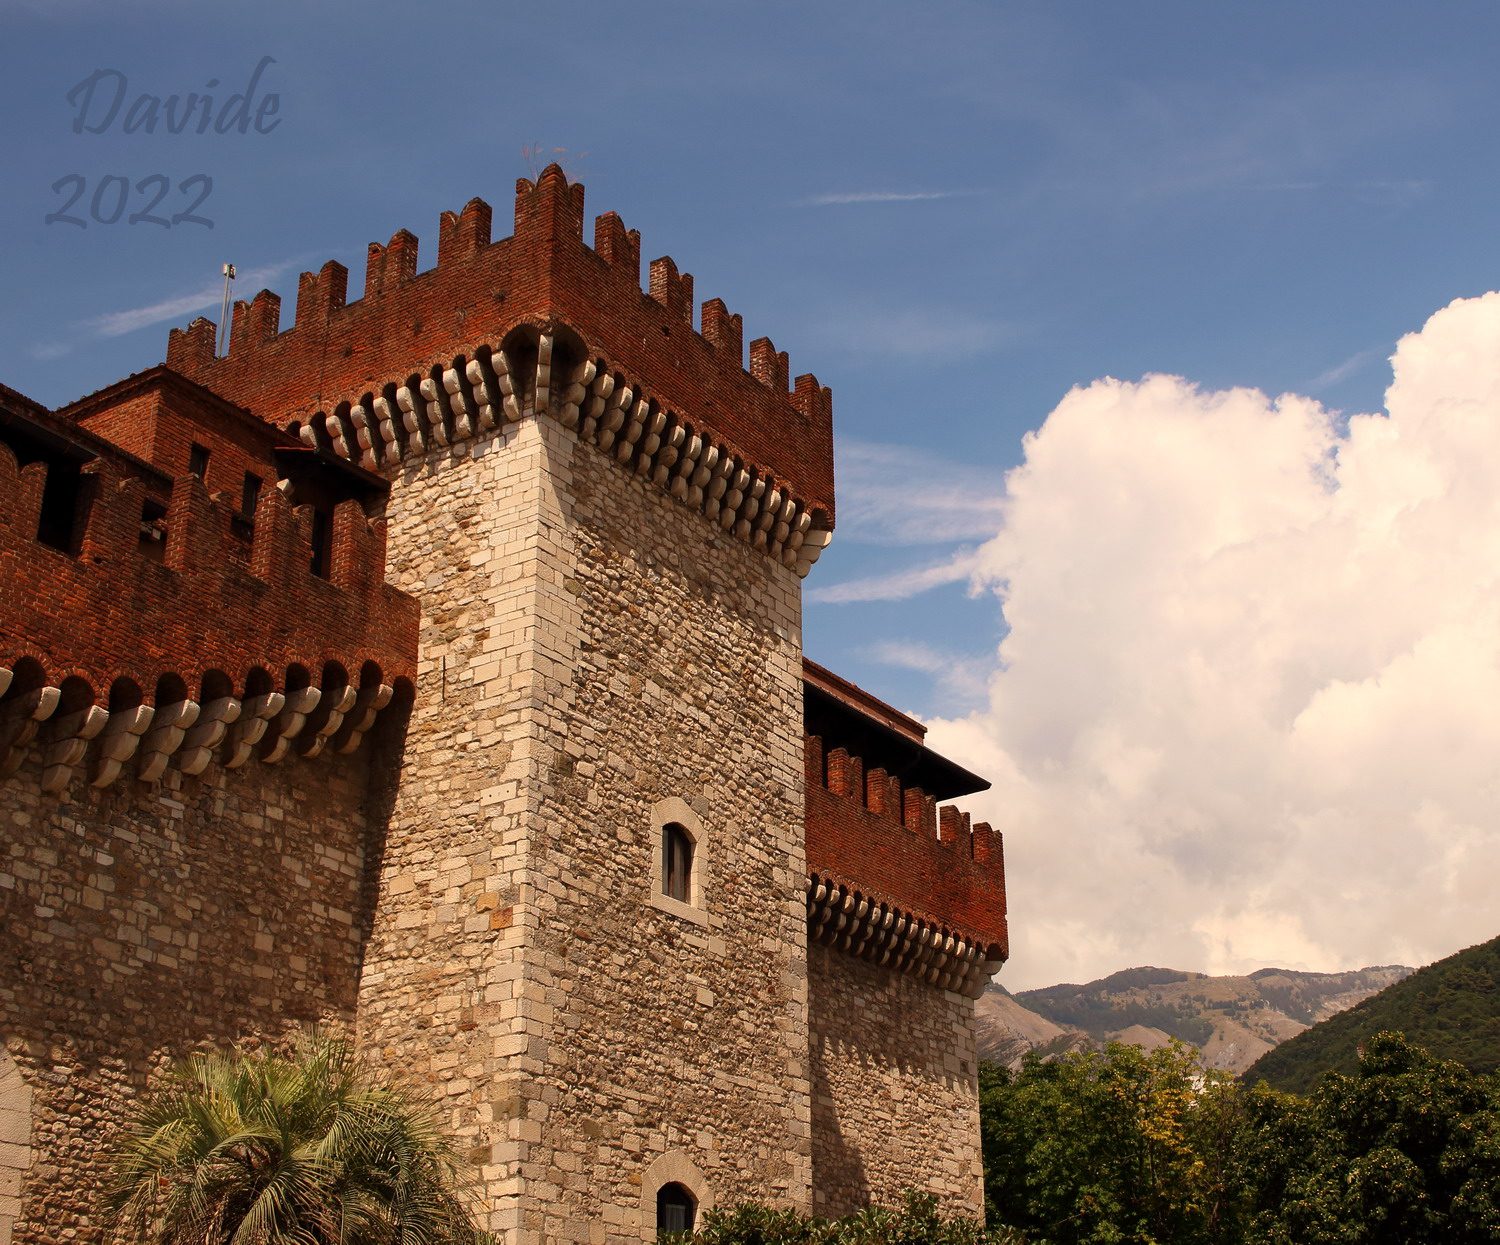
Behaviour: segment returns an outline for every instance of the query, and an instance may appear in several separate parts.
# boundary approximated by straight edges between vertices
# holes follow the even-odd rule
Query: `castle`
[[[712,1207],[754,1198],[832,1215],[928,1189],[952,1212],[982,1213],[973,1002],[1007,953],[1001,840],[948,802],[987,784],[924,745],[921,725],[802,656],[800,586],[834,529],[831,394],[761,337],[743,354],[741,319],[713,298],[693,326],[693,278],[658,258],[641,290],[639,236],[607,212],[584,243],[583,190],[555,167],[517,186],[513,236],[491,241],[491,209],[479,199],[441,219],[435,268],[418,273],[415,236],[370,245],[362,298],[349,303],[341,264],[301,276],[291,328],[270,291],[235,306],[225,355],[208,320],[171,333],[165,362],[53,412],[0,386],[0,1244],[99,1240],[105,1144],[124,1104],[164,1062],[205,1045],[276,1037],[312,1021],[340,1026],[429,1093],[505,1241],[643,1241]]]

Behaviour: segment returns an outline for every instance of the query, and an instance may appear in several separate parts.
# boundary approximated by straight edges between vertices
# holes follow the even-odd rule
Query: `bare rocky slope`
[[[1413,970],[1404,966],[1377,966],[1337,973],[1309,973],[1268,967],[1246,976],[1216,976],[1150,967],[1130,969],[1084,985],[1061,985],[1013,994],[993,983],[978,1003],[980,1056],[1015,1067],[1027,1051],[1035,1049],[1046,1055],[1116,1040],[1152,1048],[1176,1037],[1202,1051],[1206,1064],[1238,1074],[1280,1043],[1410,975]]]

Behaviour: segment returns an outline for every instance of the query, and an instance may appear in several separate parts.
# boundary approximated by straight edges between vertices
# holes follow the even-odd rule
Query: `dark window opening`
[[[259,476],[251,472],[246,472],[244,478],[241,505],[241,516],[247,519],[252,518],[256,509],[262,485],[262,481]]]
[[[332,533],[332,515],[321,507],[312,509],[312,521],[310,570],[313,575],[327,579],[330,572]]]
[[[673,823],[665,826],[662,832],[662,892],[666,897],[685,903],[690,902],[692,861],[694,847],[693,840],[682,826]]]
[[[195,442],[190,445],[189,463],[188,467],[189,473],[201,479],[205,479],[210,453],[208,448]]]
[[[77,549],[76,532],[81,489],[81,478],[77,465],[70,461],[55,460],[48,463],[41,501],[36,538],[42,544],[65,553],[75,553]]]
[[[164,560],[166,536],[166,507],[158,502],[148,499],[143,504],[139,533],[140,545],[140,552],[153,560],[160,561]]]
[[[657,1232],[659,1236],[671,1233],[693,1232],[695,1223],[697,1201],[688,1189],[680,1183],[673,1182],[665,1185],[659,1190],[657,1197]]]

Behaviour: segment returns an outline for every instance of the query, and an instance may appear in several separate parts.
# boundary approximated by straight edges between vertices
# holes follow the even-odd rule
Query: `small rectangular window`
[[[261,477],[251,472],[246,472],[243,483],[241,513],[244,518],[252,518],[256,509],[262,484]]]
[[[189,472],[200,479],[205,479],[210,453],[209,448],[195,442],[191,443],[188,468]]]

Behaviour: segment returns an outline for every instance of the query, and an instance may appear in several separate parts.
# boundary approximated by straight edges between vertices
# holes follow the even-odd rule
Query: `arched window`
[[[662,827],[661,870],[662,895],[687,905],[692,902],[691,884],[694,844],[693,840],[684,827],[676,823],[669,823]]]
[[[643,897],[651,906],[676,918],[704,926],[711,922],[706,900],[712,887],[711,872],[712,837],[693,807],[679,797],[667,797],[655,802],[650,813],[650,835],[651,869],[648,888]],[[653,1187],[642,1186],[642,1196],[649,1200]],[[647,1205],[643,1210],[649,1219],[650,1209]]]
[[[691,1192],[681,1183],[671,1182],[662,1186],[658,1192],[656,1222],[658,1236],[678,1232],[693,1232],[695,1225],[697,1203]]]

